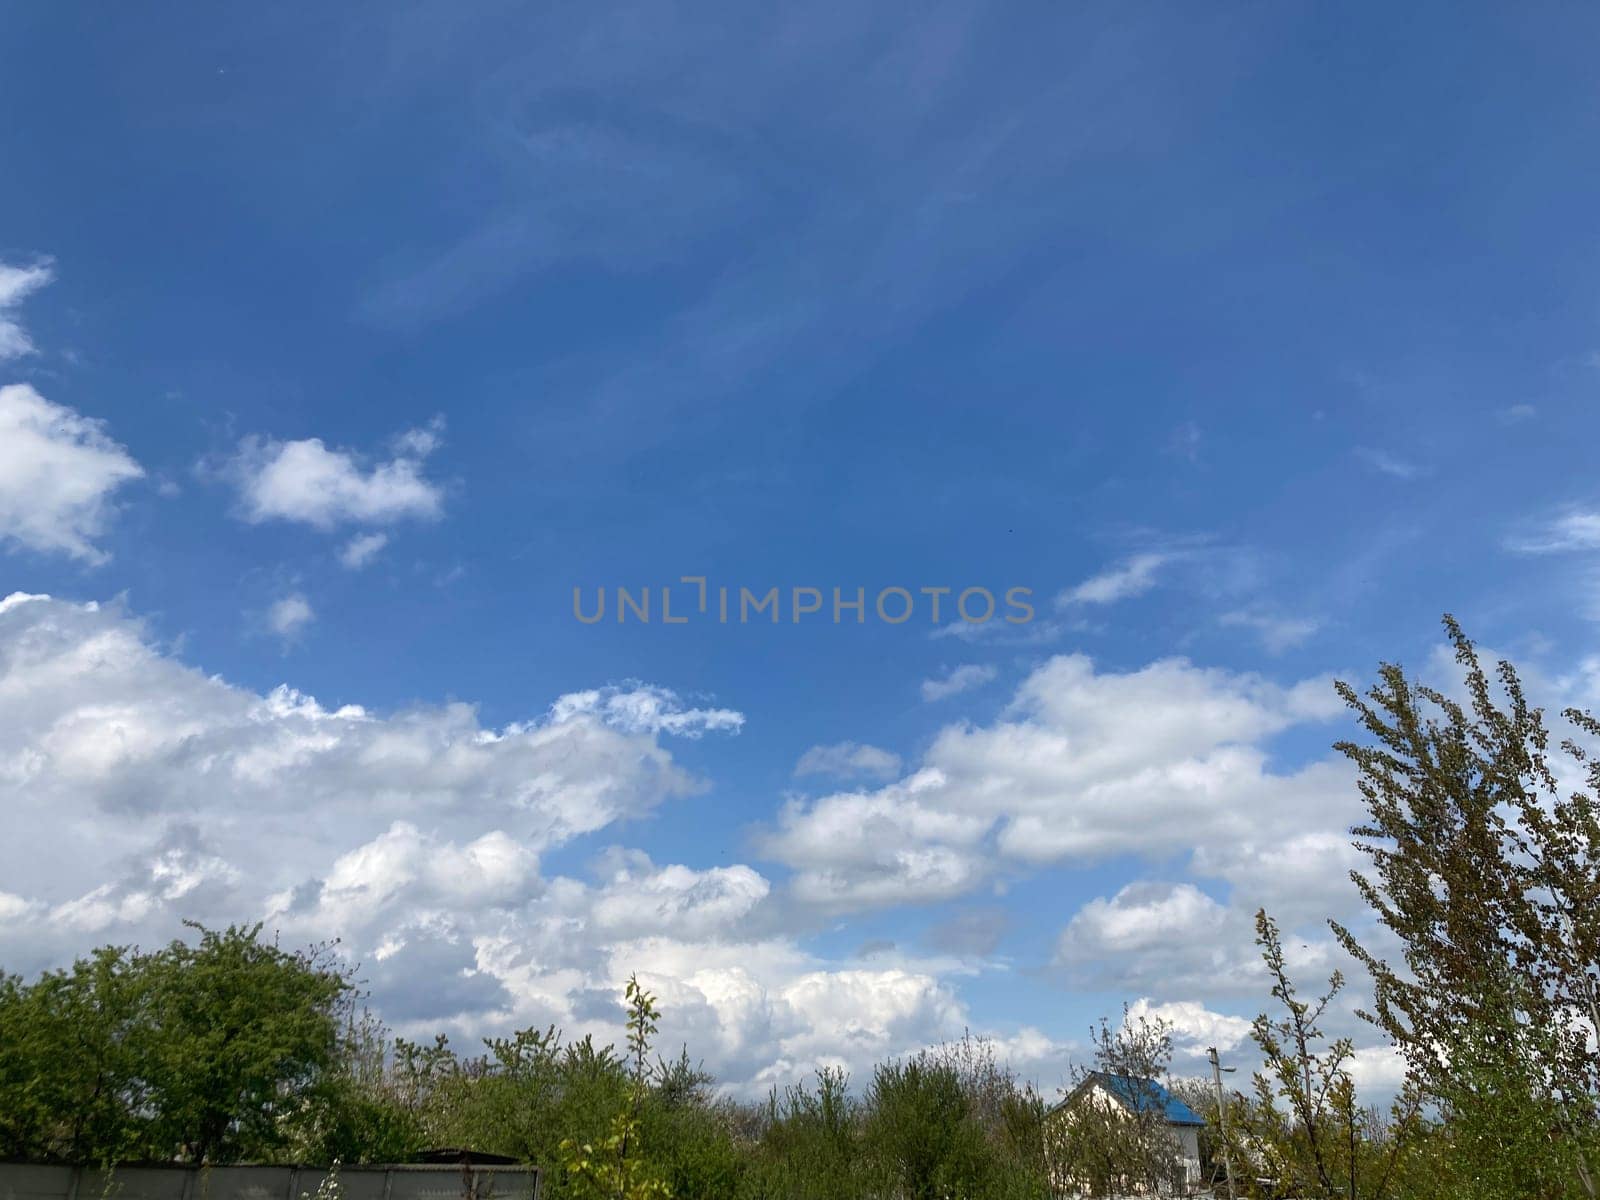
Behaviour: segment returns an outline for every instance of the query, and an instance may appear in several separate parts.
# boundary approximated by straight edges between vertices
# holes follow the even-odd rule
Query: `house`
[[[1179,1192],[1199,1190],[1202,1185],[1199,1133],[1206,1121],[1158,1081],[1096,1071],[1085,1077],[1052,1111],[1069,1122],[1088,1104],[1103,1113],[1119,1114],[1128,1119],[1147,1121],[1151,1127],[1163,1131],[1171,1144],[1173,1181]]]

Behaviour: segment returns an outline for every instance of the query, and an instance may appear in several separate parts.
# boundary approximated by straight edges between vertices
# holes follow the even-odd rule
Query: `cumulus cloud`
[[[741,716],[723,708],[688,709],[666,688],[606,689],[560,697],[536,720],[490,728],[464,703],[379,713],[356,704],[327,705],[288,686],[259,693],[190,667],[158,644],[123,608],[17,593],[0,601],[0,801],[10,835],[0,843],[0,953],[9,968],[31,972],[103,941],[158,943],[175,934],[182,916],[213,924],[259,918],[287,941],[340,938],[386,1019],[411,1036],[442,1030],[469,1040],[490,1031],[555,1022],[573,1036],[620,1037],[619,985],[634,970],[664,997],[663,1046],[687,1041],[730,1086],[754,1094],[830,1063],[860,1072],[874,1059],[956,1035],[973,1020],[935,970],[903,964],[839,966],[808,953],[752,917],[771,899],[770,881],[746,864],[699,869],[620,848],[603,853],[592,880],[542,874],[542,861],[557,848],[698,790],[698,781],[675,762],[663,738],[737,729]],[[42,844],[71,846],[69,855],[39,856]]]
[[[1208,1048],[1214,1047],[1221,1053],[1232,1051],[1246,1042],[1250,1036],[1251,1020],[1212,1011],[1196,1001],[1186,1000],[1157,1003],[1146,997],[1141,997],[1128,1007],[1127,1022],[1131,1025],[1142,1018],[1162,1021],[1167,1026],[1176,1052],[1183,1055],[1203,1056]]]
[[[797,762],[793,774],[797,777],[820,775],[842,778],[858,777],[888,779],[898,774],[901,767],[901,756],[875,746],[847,741],[828,745],[815,745],[806,750]]]
[[[691,939],[704,939],[736,925],[769,895],[770,883],[756,871],[744,865],[698,871],[679,865],[656,866],[643,852],[616,850],[607,856],[604,882],[594,895],[590,909],[594,926],[610,934],[634,937],[670,935]]]
[[[17,318],[17,309],[28,296],[53,280],[53,270],[49,261],[45,260],[26,267],[0,263],[0,361],[23,356],[34,352],[34,344]]]
[[[324,531],[343,525],[385,525],[408,519],[431,520],[440,517],[443,505],[443,487],[424,476],[425,459],[436,449],[439,440],[436,428],[407,431],[394,441],[392,458],[375,462],[353,451],[330,448],[317,438],[288,441],[258,437],[246,438],[223,472],[238,488],[241,516],[252,524],[278,520],[305,524]]]
[[[108,556],[94,544],[112,516],[111,497],[121,486],[145,474],[124,448],[111,439],[102,423],[47,400],[27,384],[0,386],[0,539],[32,550],[64,554],[93,565],[105,562]]]
[[[0,603],[0,791],[15,822],[5,872],[12,890],[31,879],[35,898],[62,901],[73,880],[23,854],[32,834],[56,843],[63,831],[101,829],[71,856],[86,878],[117,871],[116,862],[95,852],[155,842],[176,821],[204,829],[213,854],[255,865],[263,878],[313,867],[317,849],[359,846],[403,820],[423,831],[448,825],[457,839],[502,830],[535,852],[697,789],[652,733],[588,708],[557,702],[545,718],[494,728],[481,725],[472,706],[456,703],[380,715],[357,705],[327,706],[287,686],[259,694],[195,670],[158,649],[139,622],[120,609],[17,594]],[[299,847],[280,864],[258,860],[258,846],[278,835]],[[670,732],[677,724],[674,712],[661,710],[653,729]]]
[[[1057,956],[1065,961],[1083,957],[1099,958],[1103,952],[1146,951],[1197,940],[1208,940],[1221,929],[1226,919],[1226,908],[1191,884],[1130,883],[1109,900],[1101,898],[1090,901],[1074,917],[1061,938]]]
[[[562,849],[698,790],[665,739],[737,730],[741,715],[644,684],[566,694],[530,721],[487,727],[469,704],[447,704],[387,713],[319,701],[288,686],[257,693],[183,663],[122,608],[18,594],[0,601],[0,802],[11,836],[0,843],[0,957],[27,972],[102,942],[162,942],[185,916],[213,924],[258,917],[289,941],[341,938],[383,1014],[410,1037],[442,1030],[467,1040],[516,1026],[558,1024],[571,1035],[620,1036],[619,984],[634,970],[664,999],[663,1046],[686,1042],[735,1090],[754,1095],[830,1064],[860,1073],[876,1058],[912,1051],[976,1025],[950,982],[1004,934],[1004,916],[980,910],[928,936],[951,959],[916,962],[891,952],[866,960],[828,961],[794,941],[796,899],[824,912],[958,896],[992,882],[995,870],[1138,851],[1145,840],[1165,855],[1222,831],[1208,868],[1234,891],[1227,905],[1190,882],[1143,884],[1085,905],[1060,938],[1063,965],[1098,955],[1125,981],[1155,978],[1137,990],[1154,1004],[1211,1003],[1191,979],[1252,982],[1238,906],[1259,891],[1294,886],[1328,848],[1275,836],[1278,827],[1332,828],[1343,821],[1315,769],[1275,773],[1255,742],[1322,713],[1315,680],[1289,687],[1171,660],[1117,675],[1070,656],[1040,666],[992,726],[946,728],[916,771],[889,784],[788,805],[761,841],[794,872],[781,888],[752,865],[691,866],[620,847],[602,852],[589,878],[545,873]],[[1063,1049],[1037,1030],[1007,1031],[1000,1043],[1052,1073]],[[1007,839],[1006,830],[1026,816],[1066,830],[1040,855]],[[39,844],[71,845],[69,856],[38,856]],[[1274,850],[1293,850],[1274,876]]]
[[[1342,710],[1329,680],[1314,677],[1286,688],[1255,676],[1198,667],[1183,659],[1166,659],[1127,673],[1100,673],[1084,655],[1062,655],[1047,661],[1023,681],[1000,719],[989,725],[952,724],[941,731],[912,775],[874,791],[852,791],[788,803],[760,842],[767,853],[796,868],[796,894],[830,906],[927,900],[951,896],[983,884],[999,871],[1066,861],[1097,861],[1121,854],[1152,856],[1191,852],[1195,846],[1270,845],[1307,830],[1346,830],[1358,813],[1359,799],[1340,763],[1315,763],[1292,770],[1271,769],[1267,741],[1287,729],[1332,718]]]
[[[1159,571],[1172,557],[1166,553],[1147,552],[1134,555],[1114,567],[1092,577],[1060,593],[1056,600],[1058,607],[1077,605],[1105,605],[1142,594],[1152,589],[1156,584]]]
[[[998,671],[991,665],[965,664],[950,670],[942,677],[922,681],[921,692],[923,700],[932,702],[947,698],[984,685],[995,679]]]

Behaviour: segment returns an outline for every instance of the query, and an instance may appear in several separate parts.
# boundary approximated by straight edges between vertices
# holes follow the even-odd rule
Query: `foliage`
[[[1254,1075],[1255,1103],[1241,1105],[1229,1133],[1237,1139],[1236,1162],[1253,1165],[1254,1173],[1273,1181],[1281,1195],[1382,1199],[1397,1184],[1399,1162],[1421,1130],[1418,1097],[1408,1088],[1397,1101],[1389,1121],[1358,1104],[1349,1068],[1355,1052],[1349,1037],[1328,1041],[1319,1023],[1345,984],[1341,973],[1334,971],[1323,994],[1315,1000],[1302,1000],[1289,976],[1277,924],[1262,910],[1256,914],[1257,941],[1272,984],[1271,995],[1281,1005],[1281,1016],[1259,1015],[1252,1024],[1252,1036],[1261,1054],[1264,1067]]]
[[[1058,1179],[1091,1196],[1123,1195],[1134,1189],[1150,1195],[1173,1195],[1184,1188],[1181,1162],[1158,1094],[1146,1084],[1167,1082],[1173,1049],[1167,1025],[1159,1019],[1132,1016],[1125,1008],[1123,1022],[1114,1028],[1104,1019],[1091,1032],[1094,1067],[1076,1066],[1072,1073],[1072,1087],[1049,1127],[1048,1150]],[[1131,1096],[1132,1104],[1102,1101],[1096,1084],[1117,1087]]]
[[[448,1042],[395,1039],[358,1007],[347,969],[324,947],[292,954],[262,940],[259,928],[195,928],[198,937],[149,952],[108,946],[31,982],[0,972],[0,1157],[106,1164],[139,1160],[349,1162],[404,1161],[426,1146],[464,1146],[539,1164],[549,1200],[934,1200],[1034,1200],[1069,1188],[1097,1195],[1173,1192],[1177,1154],[1157,1105],[1102,1107],[1072,1099],[1052,1110],[974,1037],[876,1066],[853,1093],[842,1070],[830,1067],[753,1105],[730,1101],[684,1049],[674,1060],[649,1056],[659,1017],[653,996],[629,980],[625,1047],[565,1040],[555,1027],[523,1029],[462,1056]],[[1413,683],[1389,664],[1364,696],[1341,684],[1371,743],[1340,745],[1356,764],[1369,820],[1354,832],[1372,862],[1355,878],[1377,919],[1372,929],[1334,931],[1374,978],[1373,1021],[1405,1056],[1410,1081],[1387,1113],[1359,1106],[1352,1081],[1353,1045],[1322,1028],[1341,1000],[1342,977],[1309,999],[1291,981],[1277,926],[1262,911],[1256,927],[1274,1005],[1251,1026],[1263,1062],[1251,1093],[1229,1098],[1228,1144],[1241,1196],[1594,1199],[1600,1159],[1600,1066],[1591,1032],[1600,1025],[1600,892],[1600,719],[1569,710],[1572,733],[1558,753],[1511,667],[1500,664],[1496,690],[1454,622],[1446,621],[1465,678],[1464,701]],[[1209,1083],[1185,1089],[1167,1077],[1173,1049],[1164,1024],[1123,1018],[1093,1030],[1093,1067],[1073,1070],[1079,1086],[1094,1072],[1175,1086],[1210,1123],[1201,1136],[1202,1165],[1225,1148]]]
[[[340,1013],[351,986],[320,951],[293,955],[260,940],[259,927],[209,931],[194,925],[200,935],[197,946],[178,941],[152,954],[109,946],[30,985],[6,976],[0,988],[0,1155],[102,1164],[139,1158],[221,1162],[268,1159],[292,1142],[295,1115],[323,1102],[322,1088],[340,1056]]]
[[[627,1034],[629,1053],[633,1066],[628,1099],[614,1114],[606,1137],[597,1143],[565,1138],[559,1148],[561,1167],[570,1195],[581,1200],[655,1200],[671,1196],[671,1189],[656,1167],[640,1153],[640,1109],[648,1091],[647,1056],[651,1038],[657,1030],[658,1015],[653,996],[642,988],[635,977],[630,977],[624,994],[628,1005]]]
[[[1542,711],[1529,705],[1514,667],[1498,664],[1499,699],[1473,647],[1453,619],[1444,619],[1464,680],[1465,703],[1408,679],[1399,666],[1385,663],[1364,697],[1346,684],[1338,685],[1373,743],[1339,745],[1355,764],[1370,818],[1355,832],[1373,870],[1352,876],[1380,922],[1400,944],[1402,962],[1390,963],[1337,923],[1334,933],[1371,973],[1376,987],[1370,1019],[1404,1052],[1415,1084],[1439,1107],[1446,1127],[1440,1161],[1459,1195],[1596,1196],[1600,1143],[1596,1135],[1600,1068],[1591,1032],[1600,1026],[1600,848],[1600,762],[1592,756],[1600,722],[1584,711],[1565,711],[1572,732],[1554,761]],[[1588,789],[1563,792],[1557,775],[1586,778]]]

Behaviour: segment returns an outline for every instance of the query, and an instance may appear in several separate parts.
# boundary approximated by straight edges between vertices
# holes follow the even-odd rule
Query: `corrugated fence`
[[[305,1166],[132,1166],[109,1169],[0,1162],[0,1200],[296,1200],[315,1195],[329,1168]],[[538,1200],[541,1180],[537,1168],[517,1166],[381,1166],[340,1168],[338,1177],[341,1200]]]

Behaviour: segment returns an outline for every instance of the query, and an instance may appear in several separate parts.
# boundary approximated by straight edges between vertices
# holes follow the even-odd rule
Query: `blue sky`
[[[390,1019],[469,1034],[523,1022],[609,1029],[608,988],[635,966],[652,978],[710,1063],[741,1088],[979,1028],[1052,1085],[1089,1020],[1141,998],[1206,1045],[1259,1007],[1246,919],[1260,902],[1286,913],[1311,974],[1336,961],[1320,920],[1360,912],[1344,876],[1352,789],[1327,747],[1348,730],[1327,681],[1367,676],[1380,658],[1433,662],[1442,611],[1540,674],[1554,706],[1590,695],[1600,527],[1591,453],[1600,380],[1596,15],[1568,6],[814,5],[804,9],[415,4],[163,11],[7,4],[0,53],[0,385],[0,592],[44,596],[0,610],[0,793],[24,827],[80,851],[0,850],[0,961],[30,970],[102,941],[168,938],[182,916],[266,920],[294,935],[345,937]],[[578,623],[572,589],[663,587],[691,574],[734,588],[1028,587],[1037,615],[1028,625],[858,624]]]

